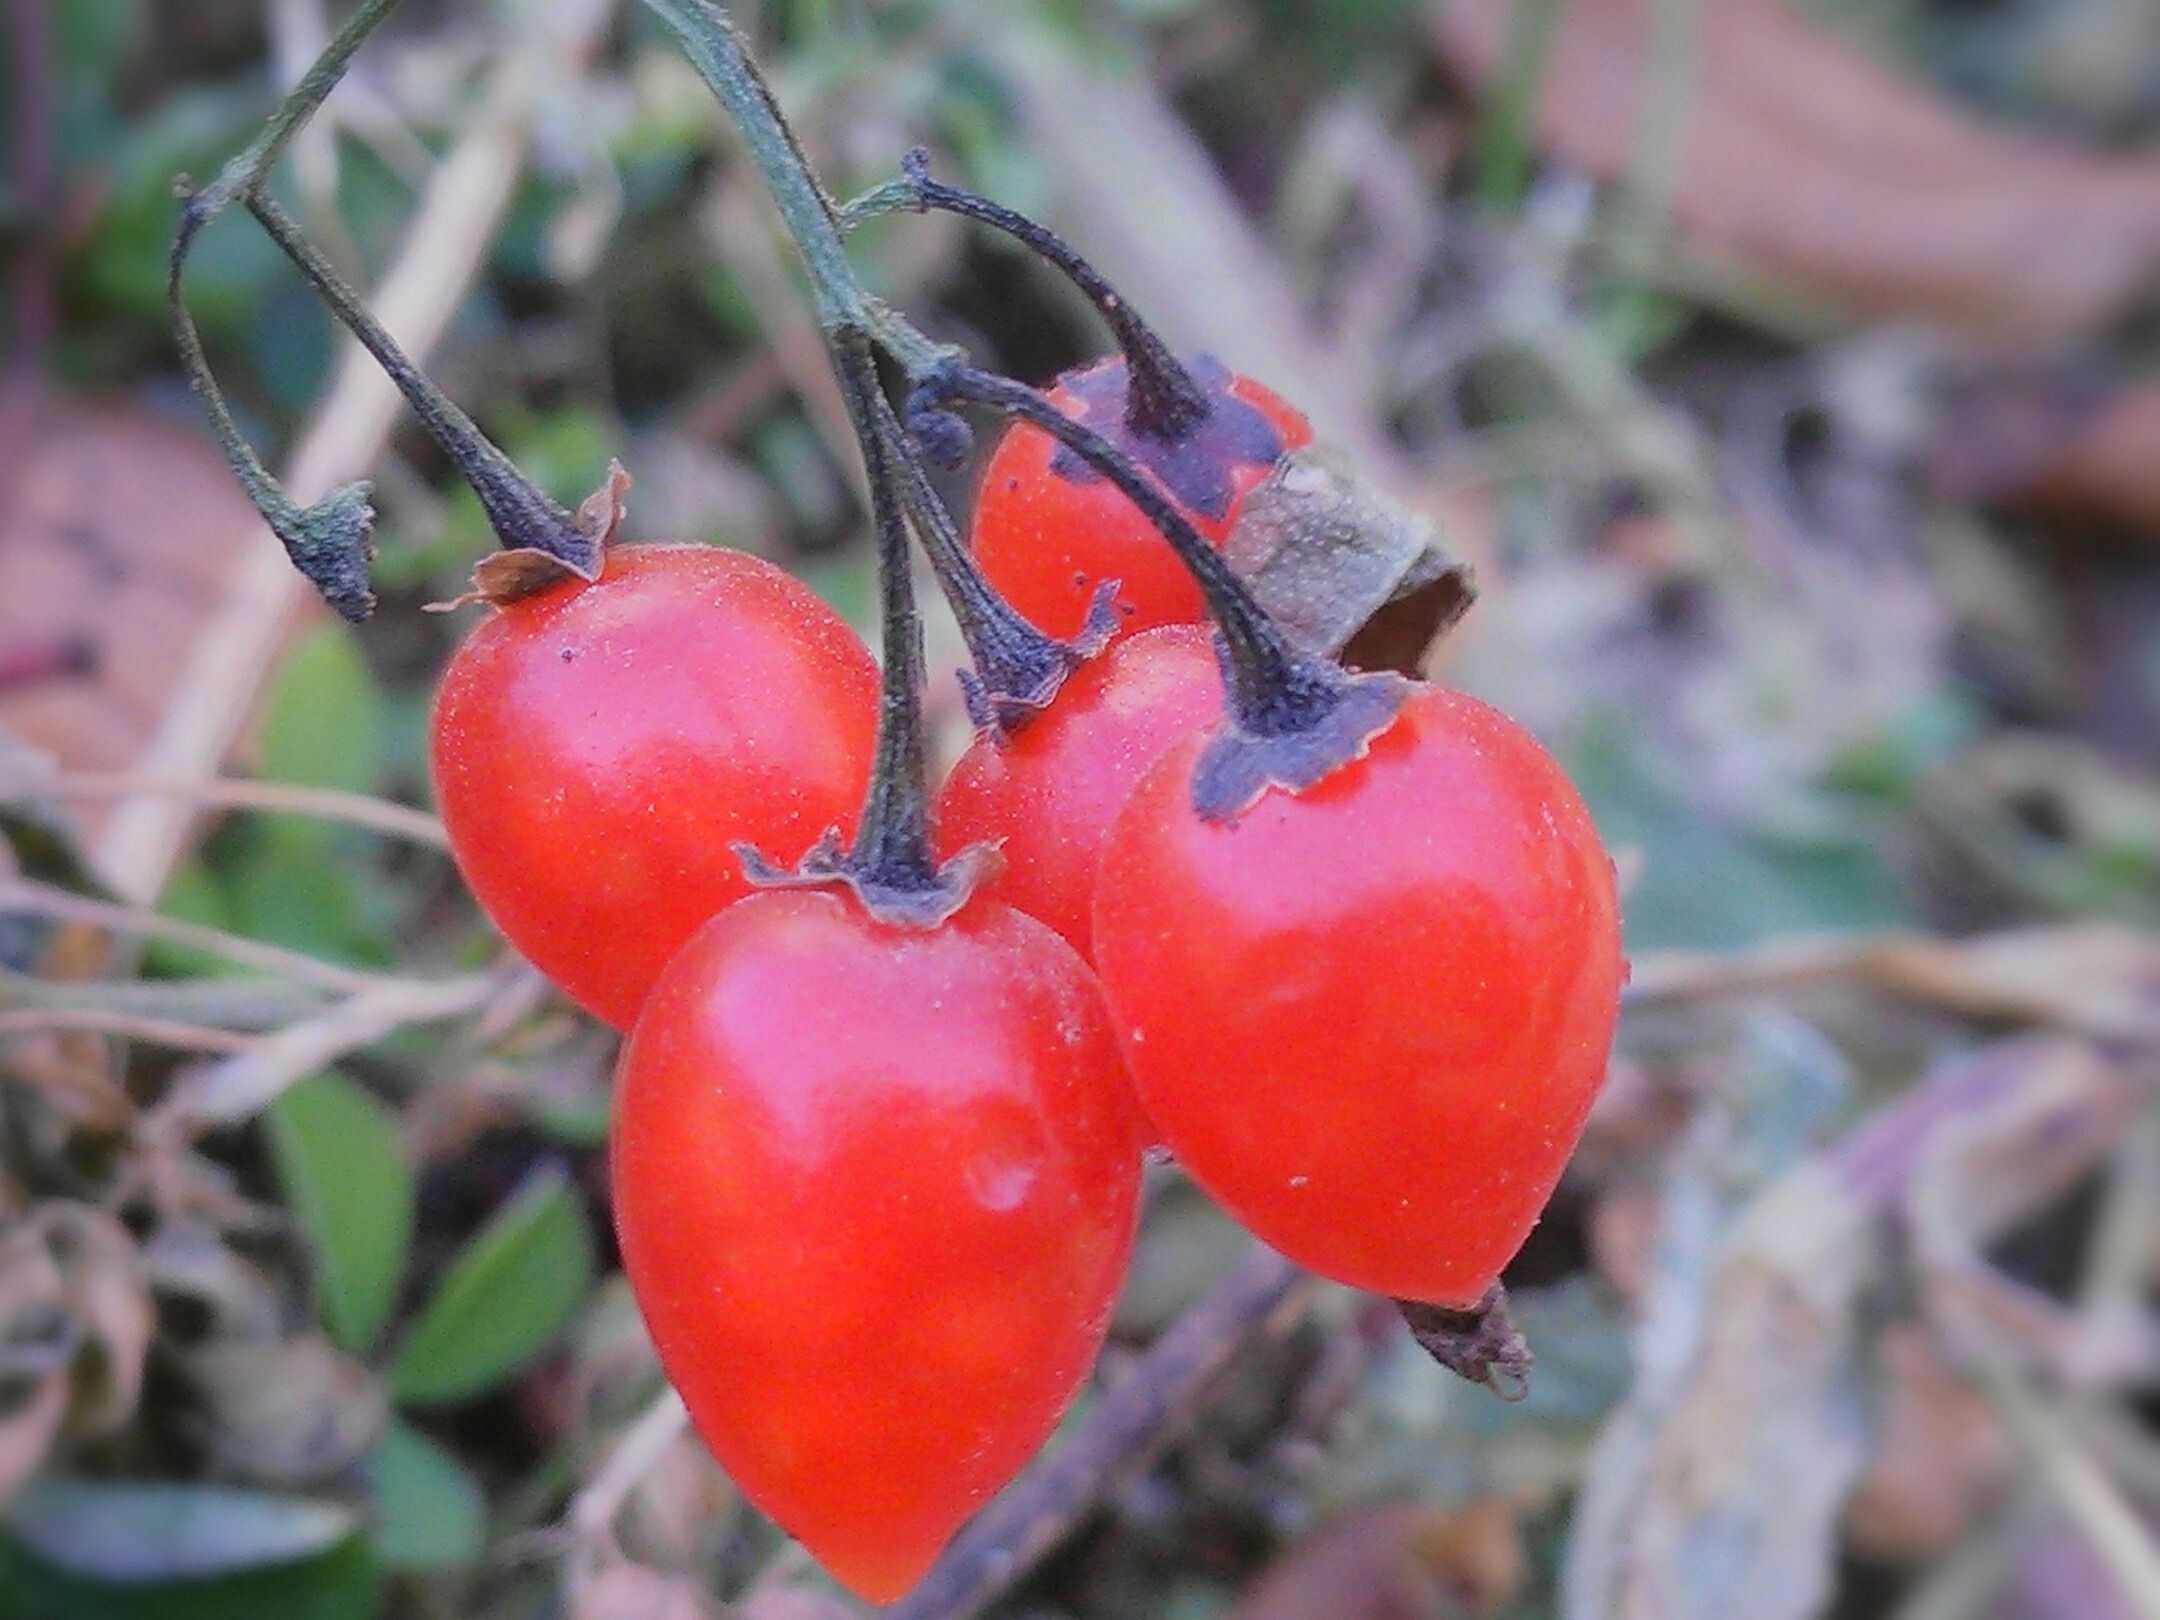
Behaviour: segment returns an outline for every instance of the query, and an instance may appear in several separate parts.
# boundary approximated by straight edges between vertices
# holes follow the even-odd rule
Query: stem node
[[[1195,772],[1193,801],[1196,812],[1208,820],[1232,820],[1271,785],[1296,792],[1364,753],[1371,738],[1391,723],[1413,685],[1393,674],[1351,674],[1327,658],[1297,650],[1229,565],[1155,483],[1099,431],[1063,413],[1042,394],[1015,381],[949,361],[920,378],[909,402],[913,417],[943,413],[958,399],[987,405],[1047,432],[1094,472],[1110,480],[1156,526],[1198,584],[1217,623],[1217,644],[1228,696],[1228,723],[1211,738]]]

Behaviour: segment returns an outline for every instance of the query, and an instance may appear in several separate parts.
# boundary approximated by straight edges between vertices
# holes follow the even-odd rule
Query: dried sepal
[[[501,607],[574,579],[589,583],[601,576],[607,548],[612,542],[626,509],[622,498],[633,481],[619,460],[611,460],[601,485],[579,505],[575,526],[590,546],[580,556],[568,557],[536,547],[510,547],[488,554],[473,566],[470,590],[449,601],[425,604],[426,612],[448,612],[479,601]]]
[[[1004,868],[1004,857],[997,845],[985,842],[966,847],[925,874],[911,874],[902,882],[882,877],[887,865],[871,853],[845,847],[837,828],[824,833],[793,868],[778,866],[747,842],[733,844],[747,880],[757,888],[845,889],[880,921],[920,930],[934,929],[955,915],[980,888],[994,880]]]
[[[1050,706],[1072,672],[1102,652],[1116,634],[1120,621],[1116,605],[1119,582],[1111,579],[1096,587],[1079,632],[1064,641],[1036,633],[1026,640],[978,650],[979,667],[962,669],[956,673],[966,711],[978,735],[1003,748],[1013,733]]]
[[[1290,723],[1275,727],[1257,727],[1233,714],[1206,742],[1193,770],[1192,807],[1205,821],[1232,821],[1272,787],[1298,793],[1367,753],[1372,739],[1393,723],[1415,684],[1393,673],[1348,674],[1326,664],[1299,665],[1296,674],[1304,686],[1283,694],[1286,707],[1297,711]]]
[[[1465,1309],[1406,1300],[1395,1301],[1416,1343],[1444,1368],[1512,1403],[1527,1397],[1534,1358],[1527,1343],[1509,1316],[1505,1288],[1495,1281],[1476,1305]]]

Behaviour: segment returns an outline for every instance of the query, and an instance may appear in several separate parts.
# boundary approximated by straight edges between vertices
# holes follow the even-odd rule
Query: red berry
[[[1004,745],[979,737],[955,765],[938,796],[935,817],[939,853],[948,856],[975,842],[1000,842],[1005,864],[995,889],[996,897],[1052,927],[1085,957],[1092,957],[1091,906],[1100,845],[1112,822],[1147,768],[1181,738],[1204,730],[1222,716],[1222,682],[1209,633],[1198,626],[1163,626],[1124,641],[1070,674],[1053,704],[1009,737]]]
[[[1132,1240],[1138,1173],[1136,1127],[1100,991],[1084,963],[1046,927],[981,897],[925,931],[875,922],[850,895],[785,889],[760,893],[722,912],[682,950],[654,989],[619,1066],[612,1164],[616,1217],[628,1275],[667,1372],[729,1476],[861,1597],[886,1602],[912,1586],[966,1516],[1015,1472],[1050,1433],[1098,1351]]]
[[[1000,440],[984,471],[970,541],[983,570],[1018,611],[1055,637],[1077,636],[1094,589],[1105,578],[1120,581],[1121,625],[1126,632],[1163,624],[1201,622],[1206,616],[1199,591],[1160,534],[1117,488],[1033,425],[1015,424]],[[1212,406],[1200,429],[1181,443],[1134,432],[1125,421],[1128,373],[1123,357],[1113,357],[1062,376],[1047,396],[1063,411],[1096,429],[1153,475],[1204,537],[1219,546],[1228,534],[1245,496],[1291,451],[1311,441],[1310,425],[1295,409],[1263,386],[1202,359],[1189,367]]]
[[[1105,840],[1094,912],[1094,947],[1131,1075],[1154,1122],[1183,1165],[1236,1216],[1284,1254],[1336,1280],[1392,1295],[1456,1306],[1474,1304],[1523,1242],[1553,1190],[1605,1072],[1623,974],[1612,868],[1581,801],[1549,754],[1505,716],[1459,693],[1420,687],[1359,757],[1297,794],[1270,789],[1232,821],[1203,821],[1190,806],[1198,738],[1176,745],[1144,778]]]
[[[804,585],[771,564],[741,552],[688,544],[614,548],[595,583],[570,581],[491,611],[454,655],[435,696],[430,753],[438,800],[459,867],[483,907],[514,946],[576,1000],[618,1028],[628,1029],[651,983],[677,947],[718,910],[749,892],[731,842],[745,840],[779,861],[794,860],[830,826],[852,829],[872,760],[877,699],[876,666],[858,637]]]

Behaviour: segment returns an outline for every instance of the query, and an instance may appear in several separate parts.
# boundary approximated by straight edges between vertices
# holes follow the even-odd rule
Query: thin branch
[[[2057,1416],[2051,1415],[2017,1373],[2006,1364],[1992,1363],[1979,1367],[1980,1385],[2060,1506],[2064,1516],[2108,1572],[2129,1609],[2143,1620],[2160,1620],[2160,1549],[2145,1523],[2106,1474],[2079,1448]]]
[[[919,1585],[885,1613],[886,1620],[972,1620],[1031,1571],[1090,1515],[1105,1496],[1156,1458],[1198,1415],[1239,1348],[1258,1335],[1286,1331],[1300,1313],[1313,1280],[1288,1261],[1257,1244],[1215,1288],[1157,1339],[1092,1406],[1072,1434],[971,1521]]]
[[[632,1493],[673,1444],[689,1427],[689,1415],[679,1393],[668,1387],[618,1439],[598,1472],[574,1495],[564,1520],[569,1531],[581,1538],[611,1543],[614,1523]]]
[[[291,980],[253,977],[211,977],[175,980],[54,979],[0,968],[0,1010],[82,1011],[217,1028],[244,1033],[274,1030],[322,1011],[327,996],[321,989]]]
[[[524,30],[473,97],[481,110],[433,169],[399,258],[370,294],[371,308],[418,363],[433,349],[486,255],[526,162],[534,99],[593,54],[610,24],[613,9],[602,0],[559,0],[541,25]],[[176,695],[140,765],[152,778],[195,779],[216,770],[257,699],[263,672],[305,602],[306,590],[281,551],[265,544],[246,556],[223,605],[175,677]],[[403,403],[393,383],[356,347],[349,349],[307,432],[283,470],[292,492],[307,499],[363,471],[377,458]],[[154,900],[187,839],[191,812],[170,799],[140,796],[122,805],[92,848],[97,869],[127,898]]]
[[[183,1134],[193,1128],[234,1123],[253,1116],[291,1085],[349,1053],[406,1026],[452,1019],[478,1010],[500,985],[495,974],[474,974],[437,982],[393,981],[357,993],[320,1014],[263,1039],[247,1051],[194,1074],[174,1086],[145,1122],[146,1133],[163,1131]]]
[[[384,978],[212,927],[191,923],[137,908],[103,902],[32,880],[0,881],[0,911],[28,912],[56,920],[202,950],[234,963],[337,992],[358,992],[383,985]]]
[[[116,1010],[77,1006],[29,1008],[0,1012],[0,1041],[40,1035],[65,1034],[91,1034],[118,1037],[176,1049],[221,1053],[242,1053],[258,1043],[260,1036]]]
[[[23,802],[36,800],[79,801],[149,798],[165,798],[219,807],[295,814],[349,825],[440,848],[447,848],[447,831],[438,818],[413,808],[363,794],[253,779],[212,777],[186,780],[126,772],[71,772],[0,787],[0,801]]]
[[[1622,1000],[1630,1009],[1850,981],[1973,1017],[2009,1018],[2056,1026],[2102,1039],[2146,1043],[2160,1041],[2160,1014],[2139,998],[2127,994],[2118,1007],[2106,994],[2109,978],[2099,968],[2085,974],[2035,975],[2027,965],[2059,959],[2072,948],[2100,948],[2118,960],[2125,981],[2160,972],[2160,943],[2100,923],[1947,940],[1906,930],[1777,940],[1735,953],[1657,952],[1635,960]]]

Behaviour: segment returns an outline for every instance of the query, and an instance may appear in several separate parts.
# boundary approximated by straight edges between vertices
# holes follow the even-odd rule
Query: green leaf
[[[228,887],[235,929],[250,936],[327,958],[361,964],[387,964],[395,958],[394,940],[377,914],[387,888],[356,860],[339,858],[332,841],[344,836],[343,830],[289,820],[262,829],[265,835],[234,863]]]
[[[587,1290],[594,1267],[593,1242],[576,1194],[560,1169],[549,1167],[533,1174],[458,1255],[399,1346],[388,1369],[387,1381],[394,1399],[415,1404],[457,1401],[485,1391],[541,1348],[572,1316]]]
[[[159,900],[158,909],[165,916],[231,932],[235,922],[231,901],[217,873],[200,856],[189,859],[175,870]],[[170,941],[154,940],[145,945],[145,960],[155,972],[175,977],[199,977],[231,975],[243,971],[215,953]]]
[[[1634,847],[1643,861],[1641,876],[1623,903],[1626,942],[1631,951],[1671,948],[1729,950],[1782,934],[1892,927],[1908,920],[1903,892],[1882,846],[1884,817],[1863,804],[1825,800],[1808,833],[1748,825],[1716,815],[1660,777],[1652,762],[1635,752],[1617,725],[1589,726],[1567,753],[1567,764],[1609,848]]]
[[[58,1571],[115,1583],[153,1583],[200,1578],[320,1556],[355,1531],[353,1513],[336,1503],[223,1487],[48,1479],[30,1487],[7,1512],[6,1527],[17,1542]]]
[[[325,1323],[338,1342],[356,1353],[371,1346],[392,1306],[405,1265],[414,1222],[414,1181],[391,1113],[364,1089],[336,1074],[321,1074],[288,1089],[269,1110],[267,1127],[273,1161],[286,1201],[307,1232],[317,1260]]]
[[[372,1510],[372,1540],[382,1564],[394,1570],[431,1572],[467,1567],[480,1560],[485,1538],[485,1502],[480,1488],[462,1462],[408,1425],[394,1420],[382,1440],[362,1464]]]
[[[284,659],[267,698],[261,737],[262,776],[275,781],[364,792],[372,788],[380,775],[382,755],[382,696],[351,632],[342,625],[324,625],[298,643]]]
[[[51,1565],[17,1543],[0,1536],[0,1614],[23,1620],[370,1620],[381,1612],[381,1575],[366,1540],[351,1535],[327,1552],[303,1561],[267,1566],[207,1578],[145,1584],[108,1582]]]

